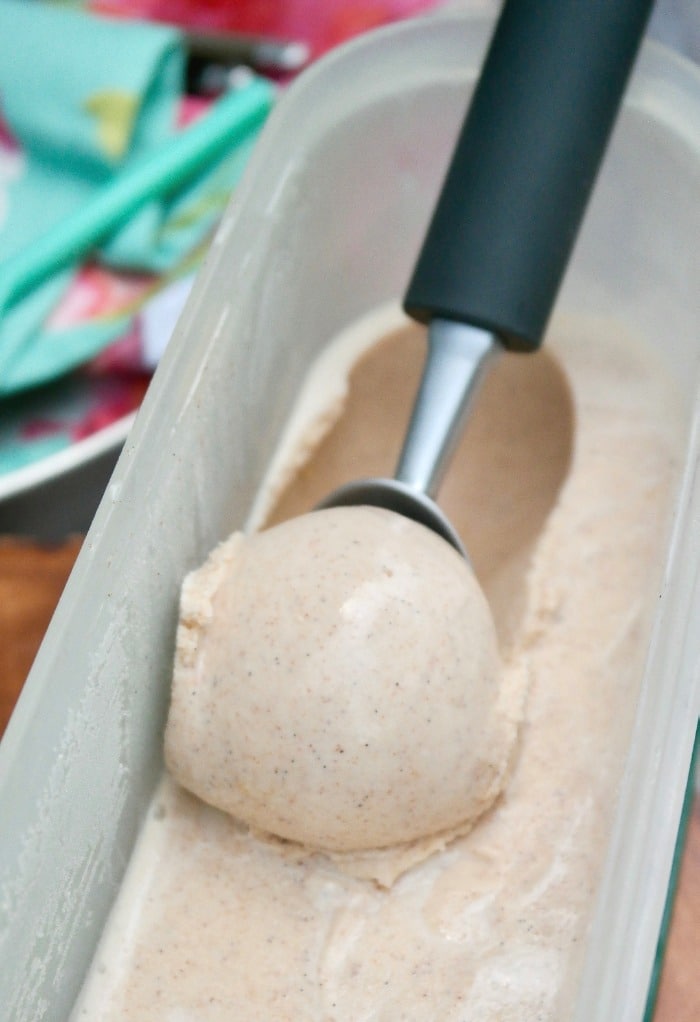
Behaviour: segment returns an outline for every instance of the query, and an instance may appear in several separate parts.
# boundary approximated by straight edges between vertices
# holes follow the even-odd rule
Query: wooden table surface
[[[47,547],[0,537],[0,736],[3,731],[82,542],[78,536],[59,546]],[[655,1016],[655,1022],[700,1022],[700,799],[696,798],[691,819]]]

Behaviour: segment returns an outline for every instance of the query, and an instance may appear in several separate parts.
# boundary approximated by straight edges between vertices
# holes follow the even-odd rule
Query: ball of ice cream
[[[380,509],[363,507],[317,511],[248,537],[237,533],[214,551],[202,568],[188,576],[183,586],[171,705],[166,733],[166,763],[178,781],[203,799],[257,829],[315,848],[341,852],[385,847],[456,828],[483,813],[501,789],[513,738],[513,722],[499,710],[499,659],[495,632],[488,606],[467,562],[441,538],[411,520]]]

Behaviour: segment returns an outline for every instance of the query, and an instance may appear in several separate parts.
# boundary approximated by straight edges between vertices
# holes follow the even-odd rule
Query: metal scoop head
[[[434,500],[462,430],[471,402],[488,365],[500,346],[490,332],[459,323],[437,319],[430,324],[426,363],[394,479],[381,478],[357,480],[338,488],[319,504],[319,508],[341,506],[368,505],[382,507],[406,516],[430,528],[445,539],[466,558],[467,553],[458,534]]]

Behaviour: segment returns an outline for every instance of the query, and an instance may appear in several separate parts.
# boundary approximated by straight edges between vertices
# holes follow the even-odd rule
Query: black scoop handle
[[[532,351],[539,347],[652,7],[652,0],[506,0],[404,301],[406,312],[423,323],[440,317],[493,331],[508,350]]]

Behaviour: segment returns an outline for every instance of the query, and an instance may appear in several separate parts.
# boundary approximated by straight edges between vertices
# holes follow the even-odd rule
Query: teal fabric
[[[13,138],[18,142],[27,163],[21,177],[10,184],[6,219],[0,226],[0,260],[12,254],[90,198],[93,191],[150,147],[163,144],[173,133],[184,68],[184,54],[177,31],[143,23],[106,19],[24,0],[0,0],[0,110]],[[122,261],[128,263],[137,259],[146,267],[152,262],[153,210],[146,210],[138,247],[129,243]],[[117,240],[111,246],[114,260],[121,259]]]
[[[163,158],[189,128],[178,127],[177,114],[182,98],[185,51],[178,31],[149,23],[107,18],[28,0],[0,0],[0,397],[51,381],[91,358],[123,334],[129,324],[120,316],[101,316],[67,329],[52,326],[49,318],[70,283],[77,265],[63,265],[17,300],[3,297],[3,281],[9,281],[17,261],[32,255],[32,243],[48,236],[113,184],[154,156]],[[218,158],[174,189],[164,188],[116,226],[95,252],[84,253],[110,267],[156,274],[166,280],[178,275],[180,263],[191,273],[193,256],[219,219],[244,166],[260,125],[243,118],[241,132],[231,132],[237,114],[229,101],[226,110],[227,147]],[[223,109],[224,97],[211,109]]]

